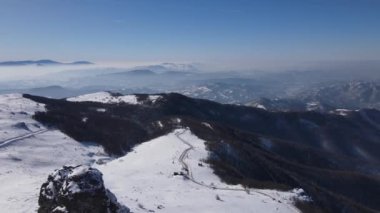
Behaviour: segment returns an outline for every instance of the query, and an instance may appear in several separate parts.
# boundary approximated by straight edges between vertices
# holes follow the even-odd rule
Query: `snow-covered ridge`
[[[135,95],[127,95],[117,96],[113,95],[108,92],[98,92],[96,93],[92,93],[66,99],[69,101],[76,102],[86,102],[86,101],[90,102],[111,103],[124,103],[136,105],[137,104],[142,104],[142,102],[138,100],[137,96]],[[155,103],[158,99],[163,98],[159,95],[148,95],[147,99],[153,103]]]
[[[291,212],[299,212],[293,205],[294,199],[300,198],[301,189],[287,192],[282,192],[274,190],[267,190],[247,189],[240,185],[228,185],[224,183],[214,174],[212,169],[204,161],[208,156],[204,141],[195,136],[187,129],[177,129],[171,133],[136,146],[133,151],[125,156],[97,167],[103,174],[105,184],[116,196],[121,203],[131,208],[132,212],[149,212],[153,211],[166,212],[249,212]]]
[[[300,197],[301,190],[282,192],[274,190],[266,190],[248,189],[238,185],[228,185],[224,183],[214,174],[212,169],[204,161],[208,156],[204,140],[198,138],[185,128],[175,130],[167,135],[162,136],[136,146],[133,151],[123,157],[110,161],[102,166],[94,163],[109,158],[101,147],[88,144],[79,143],[57,130],[47,130],[39,123],[33,120],[31,116],[37,111],[44,110],[44,106],[24,98],[20,94],[14,95],[0,95],[0,128],[0,161],[3,165],[0,169],[0,187],[3,191],[0,195],[0,205],[5,212],[34,212],[38,206],[38,196],[41,185],[52,171],[65,165],[76,165],[83,164],[98,168],[103,174],[105,186],[115,194],[119,202],[131,208],[132,212],[147,212],[151,210],[157,212],[253,212],[299,212],[293,205],[295,199]],[[157,100],[161,96],[148,96],[151,101]],[[89,94],[90,97],[97,97],[104,101],[99,95]],[[204,123],[205,128],[213,128],[210,124]],[[81,174],[79,170],[72,173],[76,175]],[[107,97],[111,94],[100,93]],[[90,101],[83,97],[82,101]]]

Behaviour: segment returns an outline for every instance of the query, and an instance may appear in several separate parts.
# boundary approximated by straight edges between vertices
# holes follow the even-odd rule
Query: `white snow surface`
[[[98,93],[94,93],[82,95],[75,97],[70,98],[66,99],[69,101],[76,102],[84,102],[88,101],[90,102],[111,103],[124,103],[136,105],[142,103],[138,101],[136,95],[132,95],[114,96],[112,95],[108,92],[96,92]],[[162,97],[159,95],[149,95],[148,98],[152,103],[154,103],[159,99]]]
[[[266,107],[265,106],[261,104],[258,104],[254,107],[266,110]]]
[[[152,210],[156,212],[258,212],[300,212],[293,206],[294,198],[300,198],[301,189],[285,192],[270,190],[245,189],[239,185],[227,185],[220,180],[204,160],[208,155],[204,141],[192,134],[189,130],[184,128],[178,129],[168,134],[136,146],[133,151],[124,156],[100,165],[93,162],[111,159],[104,152],[103,148],[95,145],[79,143],[57,130],[48,130],[41,124],[35,121],[30,117],[37,111],[44,110],[44,106],[24,98],[18,94],[0,95],[0,160],[1,164],[0,173],[0,204],[2,211],[12,213],[35,212],[38,207],[38,198],[41,185],[47,178],[49,174],[65,165],[76,165],[83,164],[98,168],[103,173],[104,185],[115,194],[119,202],[127,206],[134,212],[148,212]],[[106,96],[96,98],[90,94],[91,100],[103,101]],[[174,175],[174,172],[181,173],[186,175]],[[188,167],[189,174],[183,168]],[[88,99],[82,97],[83,101]],[[75,186],[71,187],[75,190]]]
[[[64,134],[57,130],[46,130],[43,125],[33,120],[31,117],[35,112],[44,110],[44,106],[36,103],[28,99],[23,98],[21,94],[11,94],[9,95],[0,95],[0,187],[1,191],[0,196],[0,200],[1,212],[13,213],[36,212],[38,205],[39,190],[43,182],[45,182],[49,174],[65,165],[72,165],[85,164],[90,165],[95,161],[101,158],[108,158],[104,154],[103,148],[98,146],[81,144],[75,141]]]
[[[38,131],[42,126],[35,121],[30,117],[37,111],[41,111],[45,110],[44,105],[36,103],[28,99],[23,98],[21,94],[9,94],[5,95],[0,95],[0,142],[10,138],[14,136],[26,135],[32,131]]]
[[[162,97],[163,96],[157,95],[149,95],[148,98],[152,103],[154,103]]]
[[[212,126],[208,123],[206,122],[202,122],[202,126],[203,124],[204,126],[209,128],[213,130]]]
[[[335,110],[331,112],[334,114],[340,115],[343,116],[347,116],[351,111],[352,113],[352,110],[344,109],[335,109]]]
[[[204,141],[198,138],[187,129],[177,129],[171,133],[141,144],[135,147],[133,151],[125,156],[96,167],[103,173],[105,186],[113,192],[121,203],[129,207],[132,212],[148,212],[152,210],[156,212],[237,212],[241,213],[248,212],[266,213],[275,212],[299,212],[293,205],[294,199],[298,197],[301,189],[288,192],[282,192],[274,190],[267,190],[245,189],[239,185],[234,186],[225,184],[214,174],[212,170],[204,161],[208,155]],[[180,175],[174,175],[174,172],[185,172],[180,161],[181,156],[190,146],[194,147],[184,156],[183,161],[188,165],[193,181]]]

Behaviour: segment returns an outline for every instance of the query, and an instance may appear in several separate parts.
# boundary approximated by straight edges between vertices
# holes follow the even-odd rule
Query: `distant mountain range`
[[[158,73],[162,72],[173,71],[190,72],[199,71],[197,66],[194,64],[190,64],[172,63],[161,63],[161,64],[142,66],[138,66],[133,69],[142,70],[150,70]]]
[[[366,108],[380,109],[380,81],[350,81],[348,82],[331,82],[327,85],[316,86],[310,89],[305,90],[286,98],[277,98],[273,99],[267,98],[261,98],[248,103],[247,105],[266,109],[270,111],[324,111],[324,112],[337,109],[341,109],[356,110]]]
[[[134,70],[119,72],[108,74],[104,74],[107,75],[112,75],[129,76],[145,76],[156,75],[156,73],[150,70],[146,69],[136,69],[138,70]]]
[[[149,69],[134,69],[136,70],[132,70],[119,72],[107,74],[104,75],[109,76],[120,76],[137,77],[156,76],[156,77],[165,76],[186,76],[194,74],[193,72],[187,71],[159,71],[153,71]]]
[[[52,60],[46,59],[42,59],[44,60],[31,60],[13,61],[8,61],[0,62],[0,66],[16,66],[35,65],[40,66],[57,65],[89,65],[94,63],[87,61],[78,61],[67,63],[60,62]]]

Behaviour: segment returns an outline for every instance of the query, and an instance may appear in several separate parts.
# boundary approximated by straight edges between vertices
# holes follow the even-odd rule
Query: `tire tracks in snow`
[[[18,141],[21,140],[32,137],[36,135],[44,133],[48,131],[48,129],[44,129],[36,131],[30,133],[18,136],[1,141],[0,142],[0,148],[2,148],[13,143]]]
[[[285,204],[287,207],[295,212],[300,212],[299,210],[292,206],[283,202],[276,198],[266,193],[253,189],[247,189],[249,188],[243,189],[232,188],[222,187],[218,187],[213,185],[209,185],[195,179],[192,173],[190,166],[185,162],[185,158],[187,157],[189,152],[195,148],[193,145],[181,137],[181,135],[185,133],[186,129],[181,132],[176,132],[175,134],[178,139],[183,143],[188,146],[181,154],[178,160],[181,164],[183,168],[183,169],[186,173],[184,177],[196,184],[200,186],[208,188],[213,190],[232,191],[239,191],[244,192],[250,195],[251,192],[262,195],[271,199],[279,203]]]

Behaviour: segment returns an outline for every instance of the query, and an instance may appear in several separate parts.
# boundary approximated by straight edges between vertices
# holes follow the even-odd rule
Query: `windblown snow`
[[[106,155],[101,147],[89,144],[79,143],[57,130],[49,130],[39,123],[33,120],[31,116],[37,111],[44,110],[44,106],[24,98],[20,94],[0,95],[0,161],[2,165],[0,169],[0,204],[3,212],[33,212],[37,210],[38,204],[39,189],[50,173],[64,165],[76,165],[83,164],[98,168],[103,173],[104,185],[115,194],[119,202],[127,206],[134,212],[243,212],[298,212],[293,203],[296,198],[301,198],[302,189],[285,192],[273,190],[264,190],[248,189],[238,185],[227,185],[220,180],[204,160],[208,155],[204,141],[193,135],[189,129],[183,128],[178,129],[168,134],[136,146],[133,151],[124,156],[113,160]],[[95,101],[113,103],[118,101],[107,93],[101,93],[96,95],[78,96],[70,101]],[[135,103],[132,95],[120,99],[131,103]],[[100,165],[95,162],[107,162]],[[160,97],[151,97],[155,100]]]

